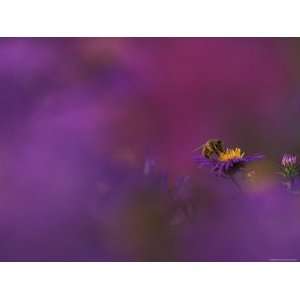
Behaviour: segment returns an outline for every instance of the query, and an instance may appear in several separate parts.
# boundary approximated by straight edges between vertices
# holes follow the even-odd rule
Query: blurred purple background
[[[277,174],[282,154],[286,152],[300,153],[300,39],[240,38],[92,38],[1,38],[0,43],[0,235],[0,260],[119,261],[244,261],[300,258],[300,196],[287,194],[281,187]],[[246,193],[242,195],[229,181],[212,176],[207,169],[198,169],[192,159],[193,149],[214,136],[223,139],[226,145],[240,147],[249,154],[264,153],[265,160],[253,165],[256,175],[254,181],[242,183]]]

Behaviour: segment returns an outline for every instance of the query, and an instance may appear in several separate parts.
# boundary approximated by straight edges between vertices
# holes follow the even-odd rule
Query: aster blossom
[[[290,154],[284,154],[282,158],[281,164],[282,170],[283,175],[288,178],[295,177],[299,174],[299,168],[297,164],[297,159],[296,155]]]
[[[285,178],[285,182],[282,183],[287,186],[287,190],[292,191],[296,180],[296,179],[299,174],[299,167],[297,163],[297,159],[296,155],[290,154],[284,154],[281,161],[281,170],[283,170],[279,173]]]
[[[212,157],[207,158],[202,155],[195,157],[195,161],[200,167],[205,166],[211,168],[211,171],[218,176],[225,177],[229,177],[233,175],[237,172],[245,168],[247,164],[252,162],[263,158],[263,155],[258,155],[260,154],[249,156],[245,155],[240,148],[229,148]]]

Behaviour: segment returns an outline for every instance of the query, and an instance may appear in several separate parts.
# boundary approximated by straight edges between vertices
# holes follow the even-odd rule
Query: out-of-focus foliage
[[[286,192],[278,182],[282,153],[300,153],[299,125],[300,101],[300,39],[146,38],[71,38],[61,39],[1,38],[0,43],[0,220],[0,260],[265,260],[275,258],[298,258],[300,253],[300,196]],[[207,170],[198,169],[192,159],[193,149],[213,137],[224,139],[231,145],[240,147],[248,153],[265,153],[265,160],[254,165],[247,179],[241,181],[246,194],[242,196],[231,183],[226,180],[209,175]]]

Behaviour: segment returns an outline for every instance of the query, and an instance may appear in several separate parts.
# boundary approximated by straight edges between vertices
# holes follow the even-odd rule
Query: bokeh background
[[[253,261],[287,259],[296,260],[300,258],[300,195],[287,193],[282,186],[278,173],[282,154],[286,152],[300,153],[300,39],[261,38],[1,38],[0,44],[0,261],[45,261]],[[208,170],[198,168],[193,161],[193,150],[210,138],[220,137],[228,146],[239,146],[248,154],[263,153],[266,159],[251,166],[251,175],[247,180],[241,179],[243,194],[230,181],[214,177]]]

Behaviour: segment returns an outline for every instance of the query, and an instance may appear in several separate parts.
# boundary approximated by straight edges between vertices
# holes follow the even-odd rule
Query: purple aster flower
[[[219,155],[211,158],[207,158],[201,155],[195,158],[195,161],[200,167],[205,166],[210,167],[213,173],[214,173],[218,176],[225,177],[229,177],[233,175],[237,172],[243,169],[249,163],[263,158],[263,155],[258,155],[246,156],[244,152],[243,153],[239,147],[234,149],[227,149],[223,152],[219,153]]]
[[[296,155],[290,154],[284,154],[282,158],[281,165],[282,172],[280,174],[287,179],[284,183],[287,187],[288,190],[292,190],[293,187],[297,176],[299,175],[299,167],[297,163],[297,159]]]
[[[295,167],[297,162],[297,157],[295,155],[289,154],[284,154],[282,160],[281,164],[283,168],[288,168]]]

